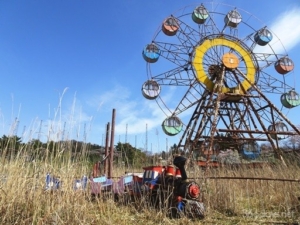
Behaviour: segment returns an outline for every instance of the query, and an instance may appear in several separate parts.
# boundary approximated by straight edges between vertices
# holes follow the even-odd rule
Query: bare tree
[[[288,150],[296,151],[300,151],[300,135],[294,135],[290,137],[289,137],[285,143],[284,144],[284,148],[286,148]],[[297,125],[298,129],[300,129],[300,125]]]

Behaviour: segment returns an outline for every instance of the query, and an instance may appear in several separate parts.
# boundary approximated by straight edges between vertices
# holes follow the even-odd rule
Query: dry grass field
[[[205,172],[198,168],[188,169],[189,176],[196,180],[201,185],[203,198],[206,207],[205,218],[201,220],[192,220],[188,218],[171,219],[167,216],[165,211],[157,211],[146,206],[142,199],[135,204],[130,204],[126,206],[115,203],[112,198],[91,200],[88,189],[86,192],[72,190],[73,180],[91,172],[91,165],[83,159],[73,162],[56,158],[49,161],[26,161],[21,157],[8,161],[2,157],[0,167],[0,224],[35,224],[39,225],[46,224],[116,224],[121,225],[142,224],[146,225],[163,224],[185,224],[296,224],[300,219],[300,184],[296,181],[300,176],[300,170],[298,166],[289,164],[287,167],[279,165],[271,166],[265,166],[261,168],[225,168],[211,169]],[[45,192],[45,177],[48,171],[59,176],[62,182],[62,190],[53,192]],[[119,176],[125,172],[121,169],[115,168],[113,176]],[[210,177],[208,180],[203,177]]]

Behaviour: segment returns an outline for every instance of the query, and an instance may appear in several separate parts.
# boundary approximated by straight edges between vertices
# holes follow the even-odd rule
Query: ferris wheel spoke
[[[210,52],[209,50],[206,55],[207,55],[207,60],[209,60],[211,65],[213,64],[218,65],[220,64],[222,60],[222,57],[223,53],[222,55],[223,49],[221,47],[217,46],[213,47]]]
[[[221,32],[218,27],[216,22],[215,22],[213,18],[214,14],[215,13],[210,13],[208,18],[204,25],[203,24],[203,28],[205,36],[207,36],[218,33],[220,34]]]
[[[172,44],[163,42],[152,42],[155,43],[157,47],[158,46],[161,51],[160,56],[175,64],[179,66],[183,66],[184,65],[188,62],[189,58],[187,56],[188,52],[191,51],[192,48],[188,46],[180,45],[176,44]]]
[[[282,90],[286,90],[285,91],[293,89],[293,87],[285,83],[283,79],[283,81],[278,79],[263,71],[260,72],[259,81],[260,81],[257,85],[259,89],[266,93],[283,94],[282,91]]]
[[[198,30],[197,30],[190,26],[182,20],[179,19],[181,18],[176,18],[179,20],[180,24],[180,28],[178,31],[177,35],[176,35],[180,43],[185,46],[189,46],[191,47],[196,46],[199,41],[200,40],[204,38],[204,34]]]
[[[189,65],[185,66],[187,67],[178,67],[168,71],[151,77],[151,78],[161,85],[166,85],[185,86],[190,86],[193,82],[195,79],[195,78],[191,69],[186,69]]]
[[[196,105],[201,98],[203,94],[203,88],[195,79],[193,83],[194,84],[191,84],[187,91],[185,93],[183,97],[179,102],[179,103],[173,112],[172,115],[176,115],[176,116]]]
[[[282,58],[286,56],[287,55],[281,54],[276,54],[278,55],[267,53],[255,53],[255,56],[257,61],[259,65],[260,70],[263,70],[270,66],[275,64],[278,60],[280,58]]]
[[[162,51],[162,55],[164,53],[171,52],[175,53],[173,54],[183,55],[184,57],[192,51],[190,50],[194,47],[188,45],[178,44],[162,42],[157,41],[153,41],[153,43],[154,43],[160,47]]]
[[[220,61],[216,58],[218,57],[211,56],[207,56],[203,58],[203,64],[207,66],[208,67],[212,65],[220,65]]]

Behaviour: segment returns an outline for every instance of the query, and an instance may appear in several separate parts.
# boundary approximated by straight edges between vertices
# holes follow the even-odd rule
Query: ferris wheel
[[[300,135],[300,131],[286,116],[288,111],[300,105],[300,95],[296,92],[292,78],[294,65],[277,35],[253,15],[245,11],[228,5],[213,2],[185,7],[173,14],[166,16],[151,42],[144,47],[142,55],[147,63],[147,79],[142,86],[142,94],[147,99],[156,101],[166,117],[162,122],[162,129],[169,136],[181,135],[178,147],[188,151],[192,151],[205,148],[213,152],[229,147],[238,149],[245,157],[256,158],[260,152],[258,142],[269,142],[278,155],[282,155],[278,147],[280,141],[292,135]]]

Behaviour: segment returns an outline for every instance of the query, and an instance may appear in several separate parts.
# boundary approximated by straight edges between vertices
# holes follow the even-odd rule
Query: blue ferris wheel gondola
[[[266,28],[264,28],[260,30],[254,35],[254,38],[255,42],[259,45],[264,46],[270,42],[273,38],[273,36],[271,32]]]
[[[258,158],[259,157],[261,153],[261,149],[259,145],[255,142],[252,142],[248,143],[244,143],[241,148],[242,155],[247,159],[253,160]]]
[[[146,45],[146,47],[144,48],[142,53],[144,60],[150,63],[154,63],[158,61],[160,54],[160,50],[155,44],[151,43],[151,44]]]

